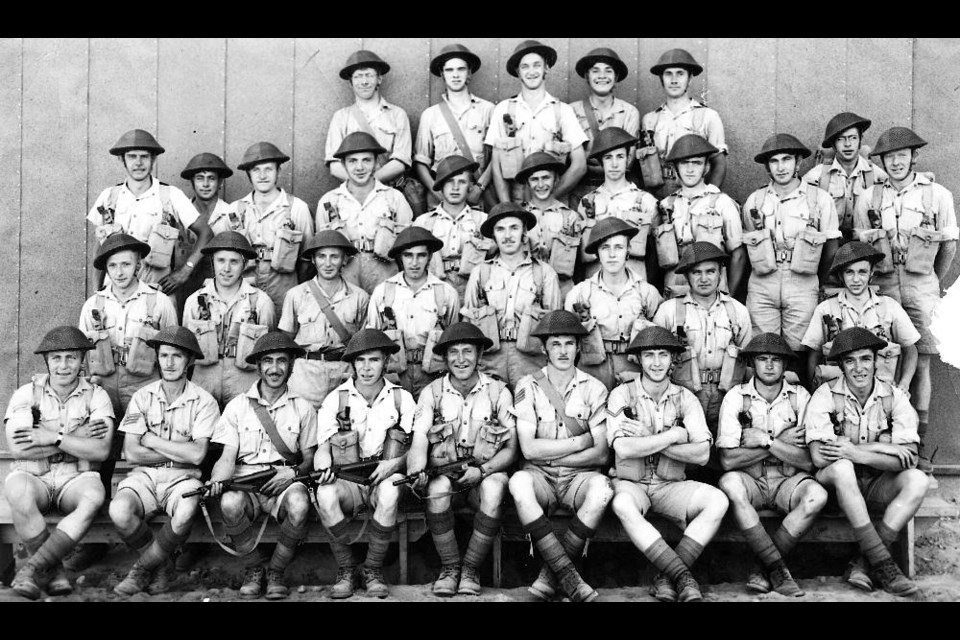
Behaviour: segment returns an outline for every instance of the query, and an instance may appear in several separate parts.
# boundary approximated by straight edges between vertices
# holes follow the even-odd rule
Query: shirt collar
[[[892,386],[875,376],[873,389],[863,406],[865,408],[875,400],[892,394]],[[834,392],[843,394],[859,406],[859,402],[856,397],[847,385],[845,375],[841,375],[830,389]]]
[[[881,302],[881,298],[871,289],[868,286],[867,291],[867,301],[863,308],[864,311],[875,306],[879,306]],[[853,309],[854,305],[849,300],[848,292],[844,287],[837,296],[837,300],[839,304]]]
[[[474,387],[467,393],[467,397],[475,396],[482,392],[492,382],[492,378],[478,370],[478,380]],[[453,375],[449,372],[442,377],[442,381],[441,391],[450,393],[461,397],[465,397],[453,385],[451,381]]]
[[[655,404],[661,404],[667,401],[670,397],[675,396],[681,393],[681,387],[670,381],[664,393],[661,397],[659,401],[655,400],[646,390],[641,384],[642,376],[639,376],[630,383],[635,385],[638,397],[646,399]]]
[[[608,187],[606,181],[597,188],[597,191],[602,191],[603,194],[611,198],[624,193],[631,193],[641,191],[635,184],[628,182],[624,187],[619,190],[614,192]]]
[[[32,378],[33,384],[39,384],[44,392],[59,398],[49,382],[49,374],[35,374]],[[92,389],[92,385],[85,376],[80,375],[78,379],[78,386],[68,395],[67,400],[84,393],[89,389]]]
[[[795,384],[794,386],[784,378],[782,382],[781,390],[773,402],[768,402],[759,392],[756,388],[756,377],[754,374],[750,379],[746,385],[744,385],[748,395],[755,399],[762,401],[771,405],[780,400],[789,400],[789,394],[798,392]]]
[[[182,405],[199,398],[197,390],[199,387],[194,383],[187,379],[183,392],[172,402],[170,402],[168,408],[173,408]],[[158,380],[144,387],[146,392],[157,397],[161,403],[167,404],[168,401],[162,389],[162,381]]]
[[[155,287],[140,280],[138,280],[138,285],[137,289],[134,293],[124,304],[129,303],[146,294],[157,291]],[[112,285],[105,285],[103,289],[99,292],[105,297],[119,303],[119,300],[113,292]]]
[[[252,384],[250,388],[245,395],[246,397],[255,399],[260,404],[268,406],[284,406],[290,399],[299,397],[299,394],[293,391],[292,392],[288,384],[284,392],[273,405],[267,405],[266,399],[263,399],[259,391],[259,380]]]

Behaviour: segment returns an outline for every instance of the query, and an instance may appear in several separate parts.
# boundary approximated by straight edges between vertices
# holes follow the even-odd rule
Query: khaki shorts
[[[344,512],[345,517],[351,519],[355,518],[366,509],[372,512],[377,507],[378,499],[377,486],[362,485],[338,478],[335,484],[339,496],[346,494],[352,503],[351,513]],[[397,488],[401,491],[398,499],[398,503],[402,500],[405,484]],[[392,482],[401,476],[396,474],[382,482]],[[342,508],[344,503],[341,498],[340,503]]]
[[[681,530],[685,529],[688,523],[688,507],[696,492],[705,487],[713,489],[711,486],[694,480],[670,481],[635,482],[615,479],[613,481],[615,493],[627,493],[634,498],[642,516],[650,510],[667,518],[677,525]]]
[[[790,476],[784,476],[775,470],[756,479],[742,471],[731,471],[727,474],[737,475],[742,482],[746,490],[750,504],[756,509],[773,508],[783,514],[791,512],[791,501],[796,490],[806,480],[814,480],[813,476],[804,472],[800,472]]]
[[[896,479],[900,472],[886,471],[874,476],[858,476],[858,485],[865,501],[871,510],[884,510],[898,494],[900,489],[896,487]]]
[[[199,488],[202,484],[199,479],[201,474],[199,469],[137,467],[118,484],[117,494],[124,489],[131,489],[139,498],[142,505],[145,519],[149,519],[162,511],[172,517],[184,494]]]
[[[933,312],[940,301],[940,285],[936,274],[920,275],[906,272],[903,265],[898,265],[895,273],[875,276],[875,283],[879,285],[879,294],[889,296],[901,304],[910,319],[921,335],[921,339],[915,344],[920,354],[939,354],[937,342],[930,331],[930,324]]]
[[[606,476],[597,471],[563,467],[552,467],[544,468],[528,462],[524,465],[523,470],[529,472],[533,479],[533,484],[536,500],[549,516],[561,506],[575,513],[578,507],[578,498],[585,498],[586,491],[585,487],[586,483],[596,476],[602,477],[609,482]]]
[[[50,512],[51,508],[56,508],[57,512],[63,513],[60,504],[65,492],[78,481],[84,479],[93,479],[100,483],[100,474],[95,471],[88,471],[82,472],[78,471],[76,462],[52,463],[49,472],[39,476],[20,469],[13,469],[8,473],[7,478],[18,474],[30,477],[34,482],[42,487],[46,497],[46,501],[40,511],[45,514]]]

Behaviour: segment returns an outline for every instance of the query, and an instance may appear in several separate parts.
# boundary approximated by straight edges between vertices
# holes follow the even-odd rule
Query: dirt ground
[[[787,598],[778,594],[756,595],[744,591],[742,584],[749,566],[743,561],[744,545],[718,544],[709,547],[695,568],[707,602],[783,601],[812,602],[880,602],[904,600],[878,590],[868,593],[853,588],[839,577],[852,550],[852,545],[801,545],[789,563],[806,595],[801,598]],[[922,601],[960,602],[960,522],[944,518],[917,537],[916,554],[920,592],[911,600]],[[598,589],[601,601],[655,601],[647,592],[653,571],[629,544],[607,544],[588,548],[588,556],[580,561],[585,579]],[[135,595],[130,601],[241,601],[238,591],[243,570],[241,561],[211,548],[189,572],[179,572],[170,592],[159,596]],[[538,571],[537,561],[529,555],[529,548],[522,544],[504,545],[504,588],[490,588],[490,562],[482,570],[483,594],[478,597],[459,597],[455,600],[494,602],[535,601],[525,590]],[[327,600],[336,568],[326,545],[313,545],[301,550],[286,576],[291,588],[291,601]],[[430,583],[438,573],[437,559],[428,535],[412,546],[410,557],[410,585],[398,585],[397,549],[393,548],[387,558],[386,577],[391,584],[391,601],[443,601],[431,594]],[[111,591],[134,561],[133,553],[118,546],[100,563],[81,574],[69,574],[75,583],[75,593],[46,601],[123,601]],[[0,602],[26,601],[6,587],[0,587]],[[350,601],[376,601],[360,591]]]

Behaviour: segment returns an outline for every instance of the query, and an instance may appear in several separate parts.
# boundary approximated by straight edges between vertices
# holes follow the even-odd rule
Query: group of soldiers
[[[27,598],[71,592],[63,561],[95,546],[78,544],[105,502],[120,536],[139,556],[116,593],[164,592],[174,574],[174,553],[186,540],[199,509],[213,530],[205,499],[218,498],[228,552],[246,558],[242,597],[285,598],[284,572],[307,534],[309,510],[316,510],[339,567],[330,596],[347,599],[361,584],[370,596],[388,596],[382,566],[405,491],[420,497],[442,566],[433,593],[479,595],[478,569],[498,533],[508,492],[544,567],[529,590],[540,599],[594,600],[576,565],[610,505],[633,543],[658,570],[651,592],[662,601],[702,599],[692,568],[729,509],[756,557],[746,588],[800,596],[785,560],[831,497],[850,522],[861,549],[845,573],[852,585],[910,596],[917,588],[892,561],[889,548],[922,502],[929,483],[923,446],[930,396],[929,358],[938,352],[928,325],[959,235],[951,193],[914,168],[925,141],[903,126],[881,133],[869,160],[861,140],[871,121],[849,112],[827,123],[820,162],[801,178],[798,167],[811,151],[789,133],[771,135],[755,157],[771,177],[740,206],[721,190],[728,152],[720,116],[687,95],[690,78],[704,70],[688,52],[674,48],[650,70],[661,79],[666,102],[645,116],[612,94],[628,68],[610,48],[595,49],[575,64],[591,95],[572,106],[557,101],[543,86],[557,51],[536,41],[524,41],[506,62],[522,91],[495,106],[468,92],[481,59],[461,44],[444,47],[429,67],[447,86],[442,101],[423,113],[412,156],[408,116],[379,93],[389,65],[369,50],[353,53],[339,75],[351,83],[357,101],[335,113],[327,134],[327,167],[343,184],[320,197],[315,211],[277,185],[285,154],[268,141],[251,145],[238,165],[251,182],[251,193],[228,205],[218,197],[232,170],[214,153],[197,154],[180,174],[193,185],[194,199],[151,175],[162,146],[145,130],[128,131],[111,150],[126,170],[125,181],[100,193],[88,217],[101,243],[93,263],[105,279],[81,309],[78,325],[52,328],[37,349],[48,368],[12,396],[5,416],[7,443],[17,460],[4,485],[16,528],[29,554],[11,586]],[[454,534],[454,508],[462,502],[476,511],[463,555]],[[646,516],[659,513],[683,529],[681,541],[672,549]],[[357,559],[350,522],[367,509],[367,556]],[[255,519],[281,523],[272,555],[262,549]],[[133,468],[110,497],[110,479],[120,451]],[[768,507],[785,515],[771,536],[756,512]],[[558,536],[547,517],[561,508],[571,512],[570,527]],[[66,516],[49,532],[42,514],[55,507]],[[161,512],[170,516],[155,535],[147,522]],[[867,507],[884,510],[876,527]]]

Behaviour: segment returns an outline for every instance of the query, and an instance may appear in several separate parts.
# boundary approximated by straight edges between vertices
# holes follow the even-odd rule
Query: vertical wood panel
[[[18,38],[0,38],[0,68],[5,70],[5,82],[0,83],[0,175],[5,176],[0,182],[0,236],[6,240],[0,244],[0,264],[4,265],[6,276],[0,279],[0,402],[5,403],[19,384],[18,370],[19,358],[19,306],[21,262],[20,251],[21,222],[23,217],[21,205],[21,182],[22,86],[23,40]]]
[[[912,117],[913,49],[912,39],[904,38],[873,39],[869,38],[850,38],[848,44],[847,88],[845,110],[852,111],[872,120],[872,124],[866,135],[866,142],[874,147],[878,135],[892,126],[907,126]]]
[[[906,124],[930,144],[921,149],[918,168],[935,172],[938,181],[953,193],[955,200],[960,191],[960,176],[957,169],[960,165],[960,64],[960,39],[922,38],[916,40],[915,55],[913,62],[913,113],[912,124]]]
[[[291,38],[230,38],[226,45],[226,130],[225,137],[226,161],[233,169],[239,163],[245,150],[258,141],[270,141],[291,158],[291,162],[282,164],[278,184],[287,191],[291,189],[293,167],[296,162],[293,155],[294,89],[293,75],[294,43]],[[231,201],[239,198],[250,191],[250,184],[244,172],[238,171],[235,179],[228,180],[226,200]]]
[[[19,379],[23,380],[38,369],[37,356],[32,353],[43,336],[52,326],[77,323],[85,287],[85,188],[87,130],[88,42],[83,39],[26,39],[23,48],[22,173],[27,177],[22,183],[20,250],[21,254],[20,283]]]
[[[498,85],[499,75],[506,72],[501,66],[499,52],[499,44],[497,39],[485,38],[452,38],[431,38],[430,49],[430,59],[436,56],[445,45],[456,43],[462,44],[480,57],[481,65],[478,71],[470,78],[470,89],[471,93],[494,103],[498,102]],[[444,90],[443,79],[430,74],[430,104],[436,104]]]
[[[633,38],[605,38],[601,43],[593,39],[571,38],[568,60],[568,77],[569,87],[567,103],[580,100],[589,95],[589,88],[586,80],[577,75],[576,68],[577,61],[599,45],[613,49],[617,53],[627,66],[628,76],[618,84],[613,95],[631,104],[636,105],[638,100],[638,88],[636,64],[637,58],[637,40]]]

